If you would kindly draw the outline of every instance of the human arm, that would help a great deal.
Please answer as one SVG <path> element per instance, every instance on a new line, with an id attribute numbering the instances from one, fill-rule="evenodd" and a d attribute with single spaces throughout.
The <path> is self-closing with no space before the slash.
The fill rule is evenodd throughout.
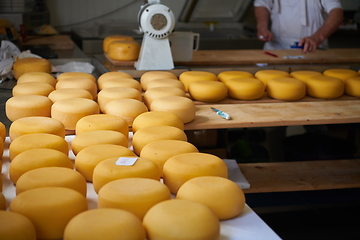
<path id="1" fill-rule="evenodd" d="M 262 41 L 270 41 L 273 39 L 273 35 L 272 34 L 269 30 L 268 28 L 270 19 L 270 14 L 267 8 L 260 6 L 256 7 L 255 6 L 254 12 L 256 21 L 257 35 L 258 39 Z"/>

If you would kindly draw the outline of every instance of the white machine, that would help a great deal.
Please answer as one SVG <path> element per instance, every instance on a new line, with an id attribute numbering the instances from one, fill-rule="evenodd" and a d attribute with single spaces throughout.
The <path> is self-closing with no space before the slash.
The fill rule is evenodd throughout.
<path id="1" fill-rule="evenodd" d="M 138 60 L 134 65 L 137 70 L 169 70 L 174 68 L 174 64 L 168 37 L 173 30 L 175 25 L 175 18 L 171 10 L 166 6 L 161 4 L 159 0 L 150 0 L 144 5 L 142 5 L 138 16 L 140 31 L 144 33 L 141 48 Z"/>

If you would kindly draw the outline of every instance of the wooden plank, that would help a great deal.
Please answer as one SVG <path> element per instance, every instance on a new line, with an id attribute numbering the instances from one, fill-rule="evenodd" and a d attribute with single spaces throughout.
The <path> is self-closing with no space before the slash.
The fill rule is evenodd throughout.
<path id="1" fill-rule="evenodd" d="M 328 160 L 324 161 L 314 161 L 292 162 L 249 163 L 245 164 L 238 164 L 241 171 L 250 184 L 250 189 L 244 189 L 244 193 L 269 192 L 300 191 L 313 190 L 337 189 L 348 188 L 356 188 L 360 187 L 360 160 Z"/>

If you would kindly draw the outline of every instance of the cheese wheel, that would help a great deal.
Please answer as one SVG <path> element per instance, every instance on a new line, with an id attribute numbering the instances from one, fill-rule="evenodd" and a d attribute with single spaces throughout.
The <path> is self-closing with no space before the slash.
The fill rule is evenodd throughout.
<path id="1" fill-rule="evenodd" d="M 357 77 L 359 76 L 357 72 L 353 70 L 349 69 L 328 69 L 323 72 L 323 75 L 327 76 L 332 77 L 338 78 L 345 82 L 348 79 L 353 77 Z"/>
<path id="2" fill-rule="evenodd" d="M 94 169 L 93 176 L 93 186 L 96 193 L 98 193 L 101 188 L 106 184 L 110 182 L 118 179 L 131 178 L 148 178 L 160 181 L 160 174 L 158 168 L 155 163 L 147 159 L 141 158 L 136 158 L 136 162 L 132 165 L 121 165 L 118 163 L 119 157 L 113 157 L 115 158 L 110 158 L 102 161 L 96 165 Z"/>
<path id="3" fill-rule="evenodd" d="M 184 131 L 176 127 L 170 126 L 161 125 L 159 126 L 150 126 L 138 129 L 134 134 L 132 139 L 133 149 L 135 153 L 135 154 L 140 155 L 140 153 L 143 147 L 149 143 L 158 140 L 162 140 L 169 139 L 176 140 L 187 141 L 187 137 Z"/>
<path id="4" fill-rule="evenodd" d="M 65 127 L 59 120 L 48 117 L 35 116 L 33 117 L 26 117 L 15 120 L 10 126 L 9 131 L 9 136 L 11 141 L 18 137 L 26 134 L 39 133 L 47 133 L 57 135 L 63 138 L 65 138 Z"/>
<path id="5" fill-rule="evenodd" d="M 43 167 L 28 171 L 20 176 L 16 183 L 16 194 L 20 194 L 20 193 L 31 189 L 43 187 L 64 187 L 72 189 L 79 192 L 86 198 L 87 190 L 86 181 L 84 177 L 78 172 L 70 168 L 62 167 Z"/>
<path id="6" fill-rule="evenodd" d="M 326 76 L 324 74 L 323 76 L 319 76 L 311 77 L 306 80 L 307 94 L 312 97 L 324 99 L 334 99 L 339 97 L 343 95 L 344 93 L 345 86 L 344 81 L 338 78 Z"/>
<path id="7" fill-rule="evenodd" d="M 164 184 L 159 181 L 153 179 L 143 178 L 124 178 L 126 179 L 121 179 L 110 182 L 105 185 L 99 190 L 98 197 L 98 208 L 115 208 L 125 210 L 131 212 L 141 220 L 142 220 L 147 211 L 156 204 L 166 200 L 171 200 L 171 194 L 168 188 Z"/>
<path id="8" fill-rule="evenodd" d="M 12 90 L 12 94 L 13 96 L 26 95 L 37 95 L 48 96 L 54 89 L 54 87 L 47 83 L 37 82 L 27 82 L 29 83 L 24 83 L 15 85 Z"/>
<path id="9" fill-rule="evenodd" d="M 117 209 L 93 209 L 81 213 L 72 218 L 67 225 L 64 231 L 64 240 L 71 240 L 75 239 L 80 240 L 96 240 L 100 239 L 113 240 L 118 240 L 122 236 L 123 236 L 130 240 L 144 240 L 146 237 L 145 231 L 140 220 L 135 216 L 133 214 L 123 210 Z"/>
<path id="10" fill-rule="evenodd" d="M 142 149 L 139 156 L 148 159 L 154 162 L 159 168 L 162 177 L 163 174 L 163 166 L 168 159 L 173 156 L 184 153 L 199 152 L 196 146 L 188 142 L 180 140 L 156 140 L 158 141 L 151 142 L 145 145 Z"/>
<path id="11" fill-rule="evenodd" d="M 36 240 L 36 232 L 34 224 L 26 217 L 23 215 L 15 212 L 9 211 L 0 210 L 0 235 L 1 239 L 12 240 L 22 240 L 20 239 L 29 240 Z"/>
<path id="12" fill-rule="evenodd" d="M 20 77 L 19 77 L 16 84 L 20 84 L 30 82 L 38 82 L 47 83 L 54 87 L 55 88 L 57 81 L 51 74 L 44 72 L 29 72 L 24 74 Z"/>
<path id="13" fill-rule="evenodd" d="M 218 77 L 213 73 L 204 71 L 187 71 L 182 73 L 179 75 L 179 79 L 184 85 L 186 93 L 189 89 L 189 85 L 191 82 L 200 81 L 218 81 Z"/>
<path id="14" fill-rule="evenodd" d="M 294 71 L 290 73 L 291 77 L 295 78 L 304 82 L 305 83 L 307 78 L 314 76 L 318 76 L 322 75 L 322 73 L 315 71 L 307 71 L 303 70 L 305 71 Z"/>
<path id="15" fill-rule="evenodd" d="M 96 82 L 96 79 L 92 74 L 84 72 L 64 72 L 57 76 L 57 81 L 60 81 L 64 79 L 71 78 L 84 78 L 92 80 L 94 82 Z"/>
<path id="16" fill-rule="evenodd" d="M 355 97 L 360 97 L 360 75 L 359 77 L 355 77 L 347 79 L 345 83 L 345 93 L 348 95 Z"/>
<path id="17" fill-rule="evenodd" d="M 130 41 L 122 40 L 124 41 L 118 40 L 120 41 L 112 41 L 108 46 L 108 50 L 107 54 L 110 59 L 117 61 L 134 61 L 138 59 L 140 51 L 140 44 L 135 41 Z"/>
<path id="18" fill-rule="evenodd" d="M 255 78 L 253 74 L 249 72 L 243 71 L 224 71 L 222 72 L 221 72 L 217 75 L 219 80 L 224 83 L 231 79 L 236 78 Z"/>
<path id="19" fill-rule="evenodd" d="M 7 118 L 11 121 L 14 121 L 18 119 L 23 117 L 38 116 L 51 117 L 51 110 L 52 102 L 49 98 L 45 96 L 35 95 L 23 95 L 21 96 L 12 97 L 7 100 L 5 104 L 5 110 Z"/>
<path id="20" fill-rule="evenodd" d="M 103 50 L 106 54 L 108 52 L 108 48 L 110 43 L 114 41 L 125 40 L 129 41 L 134 40 L 132 37 L 124 35 L 112 35 L 105 37 L 103 41 Z"/>
<path id="21" fill-rule="evenodd" d="M 138 100 L 134 99 L 115 99 L 106 104 L 104 108 L 104 113 L 107 114 L 118 116 L 122 118 L 127 122 L 129 126 L 132 126 L 132 124 L 135 118 L 142 113 L 146 112 L 149 110 L 148 109 L 144 103 Z"/>
<path id="22" fill-rule="evenodd" d="M 191 97 L 196 100 L 198 101 L 207 102 L 217 102 L 222 100 L 226 98 L 228 90 L 227 86 L 222 82 L 216 81 L 197 81 L 189 83 L 188 87 L 188 91 Z"/>
<path id="23" fill-rule="evenodd" d="M 234 182 L 226 178 L 214 176 L 204 176 L 191 179 L 184 183 L 179 189 L 176 196 L 177 199 L 183 199 L 198 202 L 207 206 L 211 209 L 220 220 L 225 220 L 233 218 L 239 215 L 243 210 L 245 206 L 245 196 L 241 188 Z"/>
<path id="24" fill-rule="evenodd" d="M 73 88 L 77 88 L 87 90 L 91 94 L 93 99 L 96 99 L 97 97 L 97 84 L 92 80 L 85 78 L 66 78 L 57 82 L 56 87 L 56 89 Z"/>
<path id="25" fill-rule="evenodd" d="M 299 100 L 305 96 L 306 94 L 306 84 L 300 80 L 292 78 L 275 78 L 267 80 L 267 84 L 266 87 L 266 91 L 269 97 L 280 100 L 289 101 L 294 101 Z"/>
<path id="26" fill-rule="evenodd" d="M 101 84 L 99 81 L 98 84 L 99 90 L 102 90 L 107 88 L 122 87 L 126 87 L 133 88 L 139 91 L 140 92 L 142 92 L 142 88 L 140 83 L 137 80 L 128 78 L 114 78 L 112 79 L 107 79 L 102 81 Z"/>
<path id="27" fill-rule="evenodd" d="M 9 171 L 9 175 L 12 182 L 16 184 L 19 178 L 25 173 L 34 169 L 46 167 L 62 167 L 72 169 L 73 165 L 69 157 L 64 153 L 54 149 L 38 148 L 34 149 L 25 150 L 14 157 L 10 164 Z"/>
<path id="28" fill-rule="evenodd" d="M 132 75 L 129 74 L 129 73 L 118 71 L 113 71 L 111 72 L 107 72 L 100 75 L 97 80 L 98 85 L 101 85 L 103 81 L 110 79 L 119 78 L 124 78 L 133 79 Z"/>
<path id="29" fill-rule="evenodd" d="M 27 217 L 35 225 L 37 239 L 62 239 L 65 228 L 69 221 L 78 214 L 88 209 L 86 198 L 78 192 L 72 189 L 60 187 L 44 187 L 42 188 L 37 188 L 25 191 L 16 196 L 10 203 L 10 211 L 19 213 Z"/>
<path id="30" fill-rule="evenodd" d="M 21 75 L 25 73 L 32 72 L 44 72 L 50 74 L 51 74 L 51 65 L 49 61 L 49 60 L 42 58 L 21 58 L 23 59 L 18 59 L 14 62 L 13 67 L 14 77 L 15 79 L 19 79 Z"/>
<path id="31" fill-rule="evenodd" d="M 48 96 L 51 100 L 53 103 L 60 100 L 72 98 L 84 98 L 88 99 L 93 100 L 93 98 L 92 94 L 88 91 L 84 89 L 76 88 L 66 88 L 62 89 L 58 89 L 51 92 Z"/>
<path id="32" fill-rule="evenodd" d="M 116 131 L 121 133 L 126 137 L 128 137 L 129 130 L 127 122 L 122 118 L 114 115 L 102 114 L 92 114 L 94 115 L 89 115 L 82 118 L 76 123 L 76 128 L 75 130 L 77 135 L 82 133 L 85 132 L 99 130 L 109 130 Z"/>
<path id="33" fill-rule="evenodd" d="M 143 90 L 146 91 L 147 89 L 147 84 L 151 81 L 157 79 L 165 79 L 163 78 L 172 79 L 178 79 L 176 75 L 174 73 L 166 71 L 148 71 L 144 73 L 143 73 L 140 78 L 140 82 Z"/>
<path id="34" fill-rule="evenodd" d="M 148 238 L 156 240 L 164 239 L 169 240 L 175 240 L 179 239 L 184 240 L 193 240 L 198 239 L 215 240 L 220 238 L 220 223 L 216 216 L 209 208 L 202 204 L 193 201 L 176 199 L 172 199 L 160 203 L 151 208 L 144 217 L 143 224 L 146 230 Z"/>
<path id="35" fill-rule="evenodd" d="M 157 87 L 155 88 L 148 89 L 147 92 L 146 90 L 143 96 L 144 102 L 147 107 L 150 108 L 151 104 L 155 99 L 166 96 L 179 96 L 186 97 L 186 92 L 178 88 L 168 87 Z"/>
<path id="36" fill-rule="evenodd" d="M 117 131 L 109 130 L 95 130 L 93 131 L 89 131 L 80 133 L 75 136 L 71 144 L 72 152 L 73 152 L 75 156 L 83 149 L 90 146 L 100 144 L 113 144 L 128 147 L 128 141 L 127 136 L 124 135 L 124 134 Z"/>
<path id="37" fill-rule="evenodd" d="M 83 149 L 76 155 L 75 162 L 75 167 L 78 172 L 82 174 L 87 181 L 92 182 L 93 180 L 93 172 L 96 165 L 102 161 L 112 157 L 137 156 L 128 148 L 120 145 L 108 144 L 98 144 L 92 145 L 87 147 Z"/>
<path id="38" fill-rule="evenodd" d="M 228 95 L 232 98 L 242 100 L 255 100 L 260 98 L 264 95 L 265 91 L 265 86 L 262 81 L 259 80 L 254 78 L 233 78 L 226 81 L 225 84 L 228 88 Z"/>
<path id="39" fill-rule="evenodd" d="M 10 160 L 14 159 L 20 153 L 30 149 L 40 148 L 51 149 L 57 150 L 67 155 L 69 150 L 69 146 L 65 139 L 57 135 L 46 133 L 34 133 L 30 134 L 26 134 L 18 137 L 14 139 L 11 143 L 9 147 L 9 154 Z"/>
<path id="40" fill-rule="evenodd" d="M 0 136 L 4 142 L 5 140 L 5 139 L 7 135 L 7 131 L 6 127 L 4 123 L 0 122 Z"/>
<path id="41" fill-rule="evenodd" d="M 256 72 L 254 76 L 258 79 L 262 81 L 266 87 L 266 85 L 268 80 L 274 78 L 279 78 L 283 77 L 286 78 L 291 77 L 289 73 L 281 70 L 260 70 Z"/>
<path id="42" fill-rule="evenodd" d="M 71 130 L 75 130 L 77 121 L 82 118 L 89 115 L 94 114 L 99 114 L 100 110 L 98 104 L 94 101 L 89 99 L 81 98 L 68 98 L 70 99 L 65 99 L 57 101 L 52 105 L 51 110 L 51 117 L 60 121 L 65 125 L 65 129 Z"/>
<path id="43" fill-rule="evenodd" d="M 168 112 L 156 111 L 148 111 L 150 112 L 145 112 L 137 116 L 134 120 L 132 126 L 132 130 L 134 133 L 138 130 L 144 127 L 153 126 L 161 126 L 159 125 L 173 126 L 178 128 L 182 130 L 184 130 L 184 124 L 182 120 L 176 114 Z"/>
<path id="44" fill-rule="evenodd" d="M 177 79 L 172 79 L 165 78 L 161 79 L 155 79 L 149 82 L 148 82 L 147 86 L 147 90 L 152 89 L 150 88 L 161 87 L 171 87 L 178 88 L 184 91 L 185 91 L 185 88 L 182 82 L 181 82 Z"/>
<path id="45" fill-rule="evenodd" d="M 116 99 L 133 99 L 137 100 L 142 101 L 142 95 L 139 90 L 135 89 L 136 88 L 124 87 L 113 87 L 109 88 L 106 88 L 102 90 L 98 93 L 98 97 L 97 101 L 101 110 L 103 113 L 105 105 L 109 102 Z"/>
<path id="46" fill-rule="evenodd" d="M 161 111 L 173 113 L 179 117 L 185 123 L 191 122 L 195 117 L 196 113 L 196 109 L 195 104 L 192 100 L 186 97 L 176 96 L 165 96 L 167 97 L 163 97 L 155 99 L 152 103 L 150 107 L 151 112 L 152 111 Z"/>
<path id="47" fill-rule="evenodd" d="M 216 156 L 211 154 L 203 153 L 184 153 L 173 156 L 166 161 L 163 167 L 163 181 L 169 188 L 172 193 L 176 194 L 181 185 L 187 181 L 193 178 L 203 176 L 217 176 L 227 178 L 228 176 L 228 171 L 227 166 L 223 160 Z"/>

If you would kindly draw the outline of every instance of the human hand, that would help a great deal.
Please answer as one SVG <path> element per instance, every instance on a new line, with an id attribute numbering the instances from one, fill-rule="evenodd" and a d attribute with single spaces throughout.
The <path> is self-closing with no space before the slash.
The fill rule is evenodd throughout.
<path id="1" fill-rule="evenodd" d="M 257 34 L 258 40 L 263 41 L 271 41 L 273 38 L 273 36 L 271 32 L 267 29 L 262 29 L 258 30 Z"/>
<path id="2" fill-rule="evenodd" d="M 319 40 L 315 35 L 307 37 L 300 39 L 298 46 L 299 46 L 303 47 L 302 51 L 303 53 L 312 52 L 316 51 L 317 47 L 321 44 L 320 38 Z"/>

